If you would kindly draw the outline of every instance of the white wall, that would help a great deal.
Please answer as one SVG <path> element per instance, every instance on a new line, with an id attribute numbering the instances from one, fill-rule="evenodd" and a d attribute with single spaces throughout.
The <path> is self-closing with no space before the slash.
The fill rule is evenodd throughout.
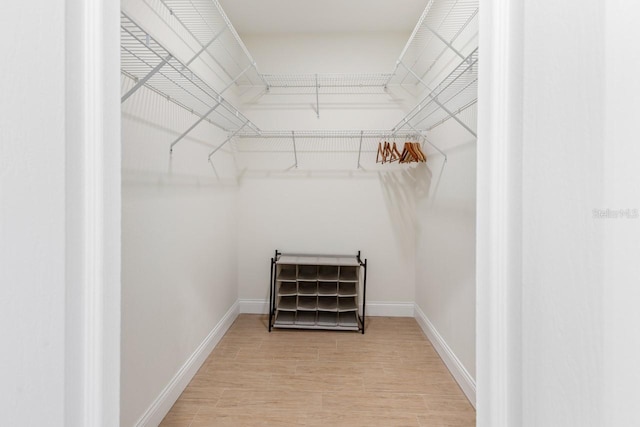
<path id="1" fill-rule="evenodd" d="M 637 364 L 640 359 L 640 335 L 630 332 L 630 326 L 640 324 L 640 289 L 637 285 L 640 274 L 640 246 L 640 219 L 606 220 L 604 250 L 606 262 L 603 275 L 604 291 L 604 357 L 605 423 L 609 425 L 640 425 L 640 414 L 637 410 L 637 388 L 640 381 L 640 369 Z M 605 174 L 604 180 L 605 192 L 602 207 L 640 209 L 640 183 L 636 159 L 640 158 L 640 145 L 630 142 L 635 140 L 637 118 L 636 107 L 640 101 L 640 84 L 636 77 L 640 71 L 640 51 L 636 48 L 640 31 L 634 23 L 640 18 L 640 8 L 635 4 L 631 9 L 624 1 L 607 2 L 605 14 L 606 39 L 604 56 L 606 121 L 603 145 Z"/>
<path id="2" fill-rule="evenodd" d="M 16 3 L 7 4 L 2 20 L 0 44 L 6 55 L 0 73 L 3 96 L 0 118 L 0 237 L 0 321 L 2 325 L 3 350 L 0 354 L 1 385 L 0 410 L 4 414 L 3 424 L 32 426 L 41 425 L 64 426 L 65 288 L 65 112 L 64 1 L 39 1 L 27 9 Z M 46 73 L 33 71 L 47 69 Z"/>
<path id="3" fill-rule="evenodd" d="M 378 306 L 369 313 L 410 315 L 414 294 L 413 262 L 415 233 L 415 198 L 412 185 L 399 186 L 406 167 L 388 166 L 380 167 L 375 164 L 377 141 L 365 141 L 361 160 L 362 168 L 358 169 L 358 140 L 306 140 L 298 138 L 296 142 L 298 165 L 296 170 L 292 140 L 247 141 L 237 144 L 237 159 L 241 177 L 239 212 L 239 294 L 241 300 L 266 301 L 268 297 L 269 260 L 275 249 L 286 252 L 355 254 L 359 249 L 369 261 L 367 301 Z M 367 36 L 343 34 L 289 36 L 265 35 L 245 37 L 245 42 L 264 73 L 279 72 L 293 73 L 390 71 L 408 36 L 403 33 Z M 320 118 L 315 118 L 315 93 L 300 95 L 272 94 L 245 99 L 245 113 L 262 129 L 390 129 L 403 115 L 402 105 L 406 98 L 394 103 L 395 94 L 379 92 L 365 95 L 320 95 Z"/>
<path id="4" fill-rule="evenodd" d="M 237 184 L 233 158 L 227 148 L 220 150 L 209 164 L 207 160 L 208 154 L 226 138 L 226 133 L 205 121 L 174 147 L 173 156 L 169 155 L 169 144 L 198 118 L 144 87 L 122 105 L 122 354 L 121 383 L 121 426 L 133 426 L 143 417 L 146 422 L 158 421 L 170 407 L 184 383 L 181 376 L 193 374 L 192 357 L 219 324 L 237 301 L 236 255 L 237 251 Z M 137 9 L 141 4 L 135 3 L 129 11 L 140 25 L 151 28 L 149 20 L 158 19 L 152 12 Z M 165 35 L 170 43 L 174 34 L 159 25 L 157 39 Z M 132 82 L 123 76 L 123 92 L 132 86 Z"/>
<path id="5" fill-rule="evenodd" d="M 2 324 L 2 349 L 0 359 L 0 409 L 5 425 L 38 426 L 104 426 L 117 424 L 119 384 L 119 224 L 120 196 L 119 163 L 119 113 L 117 100 L 118 4 L 69 0 L 5 4 L 0 24 L 0 45 L 5 53 L 0 73 L 0 85 L 4 99 L 0 106 L 0 320 Z"/>
<path id="6" fill-rule="evenodd" d="M 429 137 L 434 143 L 456 142 L 450 147 L 442 146 L 447 158 L 446 164 L 443 156 L 438 153 L 431 154 L 428 164 L 429 195 L 419 203 L 417 214 L 419 225 L 416 259 L 416 304 L 458 360 L 470 378 L 475 380 L 475 315 L 476 293 L 475 269 L 476 173 L 476 142 L 474 137 L 451 120 L 432 131 Z"/>
<path id="7" fill-rule="evenodd" d="M 479 409 L 479 426 L 617 426 L 638 425 L 637 390 L 639 376 L 640 340 L 632 329 L 637 325 L 640 296 L 637 285 L 640 232 L 640 218 L 593 216 L 602 210 L 638 209 L 637 144 L 630 142 L 635 139 L 636 106 L 640 92 L 635 76 L 640 70 L 637 47 L 639 7 L 620 2 L 544 2 L 488 5 L 485 18 L 498 18 L 480 38 L 496 49 L 487 71 L 481 108 L 487 107 L 479 142 L 479 158 L 497 162 L 481 172 L 479 216 L 501 218 L 505 224 L 480 236 L 480 252 L 505 257 L 484 259 L 479 272 L 480 291 L 490 295 L 479 304 L 480 335 L 489 350 L 480 358 L 478 391 L 486 397 Z M 498 38 L 511 11 L 521 12 L 522 22 L 516 17 L 509 40 L 523 43 L 514 58 L 504 38 Z M 491 300 L 523 308 L 514 315 Z M 520 276 L 510 276 L 509 264 L 521 265 Z M 496 366 L 511 352 L 520 360 Z M 506 81 L 502 73 L 511 68 L 513 72 Z"/>
<path id="8" fill-rule="evenodd" d="M 428 175 L 429 195 L 418 203 L 417 215 L 419 222 L 415 267 L 416 271 L 416 317 L 471 402 L 475 405 L 476 345 L 476 185 L 477 139 L 454 119 L 449 119 L 427 133 L 428 140 L 438 148 L 426 144 L 424 148 L 429 150 Z M 460 64 L 460 58 L 449 50 L 440 56 L 438 62 L 423 78 L 433 88 Z M 456 47 L 464 56 L 468 56 L 478 45 L 478 21 L 474 18 L 454 43 Z M 455 116 L 473 131 L 477 128 L 477 106 L 473 105 Z M 427 51 L 443 49 L 441 45 L 432 42 L 426 46 Z M 420 97 L 426 97 L 428 91 L 424 90 Z M 446 154 L 447 160 L 443 156 L 438 149 Z"/>
<path id="9" fill-rule="evenodd" d="M 564 3 L 540 2 L 527 6 L 525 17 L 522 192 L 523 197 L 522 250 L 523 424 L 527 426 L 607 426 L 602 399 L 603 363 L 603 247 L 602 221 L 593 220 L 592 210 L 601 206 L 603 193 L 604 122 L 602 118 L 606 112 L 604 101 L 604 7 L 598 2 L 569 1 Z M 569 44 L 566 49 L 557 49 L 559 39 Z M 548 15 L 549 6 L 555 9 L 552 17 Z"/>

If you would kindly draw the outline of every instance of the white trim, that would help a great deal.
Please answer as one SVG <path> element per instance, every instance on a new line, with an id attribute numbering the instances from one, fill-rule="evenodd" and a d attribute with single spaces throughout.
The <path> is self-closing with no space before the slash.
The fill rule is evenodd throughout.
<path id="1" fill-rule="evenodd" d="M 268 300 L 256 299 L 242 299 L 238 301 L 239 307 L 239 312 L 243 314 L 268 314 L 269 310 L 269 304 Z"/>
<path id="2" fill-rule="evenodd" d="M 476 272 L 476 325 L 477 423 L 478 427 L 506 427 L 522 425 L 522 331 L 521 312 L 522 290 L 522 164 L 523 141 L 522 126 L 523 119 L 524 29 L 524 0 L 496 0 L 482 4 L 479 16 L 479 39 L 482 58 L 479 62 L 478 119 Z"/>
<path id="3" fill-rule="evenodd" d="M 475 409 L 476 403 L 476 383 L 474 379 L 460 361 L 444 339 L 417 304 L 414 305 L 414 314 L 415 318 L 425 334 L 428 338 L 455 379 Z"/>
<path id="4" fill-rule="evenodd" d="M 367 302 L 366 307 L 366 317 L 372 316 L 375 317 L 377 316 L 386 317 L 414 317 L 414 302 L 384 302 L 374 301 L 372 302 Z"/>
<path id="5" fill-rule="evenodd" d="M 157 426 L 166 415 L 202 365 L 206 359 L 228 330 L 239 314 L 239 305 L 237 301 L 233 305 L 179 370 L 135 425 L 137 427 Z"/>
<path id="6" fill-rule="evenodd" d="M 406 317 L 414 317 L 414 302 L 368 302 L 366 308 L 366 316 Z M 268 300 L 254 299 L 243 299 L 239 301 L 240 313 L 247 314 L 268 314 L 269 305 Z"/>
<path id="7" fill-rule="evenodd" d="M 120 386 L 120 216 L 121 204 L 120 161 L 119 42 L 119 4 L 104 0 L 89 2 L 81 0 L 67 0 L 65 16 L 67 24 L 65 30 L 65 129 L 66 133 L 65 156 L 65 207 L 66 211 L 65 250 L 66 265 L 65 350 L 65 425 L 89 427 L 111 426 L 119 424 Z"/>

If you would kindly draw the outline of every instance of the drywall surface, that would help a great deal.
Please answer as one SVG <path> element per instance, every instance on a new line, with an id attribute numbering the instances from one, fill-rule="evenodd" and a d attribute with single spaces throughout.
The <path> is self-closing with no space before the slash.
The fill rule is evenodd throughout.
<path id="1" fill-rule="evenodd" d="M 169 157 L 169 144 L 177 134 L 188 127 L 195 117 L 144 88 L 123 105 L 122 278 L 122 426 L 131 426 L 137 421 L 237 299 L 235 260 L 236 254 L 236 188 L 232 160 L 226 152 L 220 152 L 218 166 L 209 164 L 206 159 L 215 142 L 221 142 L 225 135 L 206 122 L 175 147 L 173 157 Z"/>
<path id="2" fill-rule="evenodd" d="M 604 65 L 606 78 L 605 89 L 606 120 L 603 151 L 605 171 L 605 197 L 599 209 L 623 210 L 618 217 L 604 219 L 605 237 L 604 304 L 604 317 L 605 336 L 604 345 L 605 369 L 604 373 L 605 407 L 605 426 L 640 425 L 640 413 L 637 409 L 637 388 L 640 381 L 640 335 L 632 331 L 640 324 L 640 288 L 637 281 L 640 276 L 640 180 L 638 173 L 637 160 L 640 156 L 640 145 L 636 143 L 637 106 L 640 101 L 640 52 L 637 47 L 640 28 L 632 23 L 640 20 L 640 8 L 636 5 L 631 7 L 623 1 L 606 2 L 605 23 L 606 36 Z"/>
<path id="3" fill-rule="evenodd" d="M 275 249 L 286 252 L 355 254 L 359 249 L 369 262 L 367 301 L 388 304 L 413 302 L 414 293 L 415 191 L 415 166 L 375 165 L 377 141 L 365 141 L 359 154 L 359 140 L 322 139 L 296 138 L 295 154 L 292 137 L 280 140 L 244 141 L 236 145 L 236 156 L 241 180 L 239 210 L 239 295 L 241 300 L 267 300 L 269 293 L 269 261 Z M 246 37 L 246 43 L 264 73 L 367 72 L 374 70 L 390 72 L 407 37 L 403 34 L 373 35 L 369 38 L 355 35 L 305 35 L 292 37 L 266 35 Z M 261 129 L 294 130 L 333 129 L 390 129 L 402 118 L 405 99 L 383 91 L 355 94 L 320 94 L 320 118 L 316 116 L 315 93 L 278 93 L 274 88 L 271 93 L 243 96 L 245 112 Z"/>
<path id="4" fill-rule="evenodd" d="M 608 148 L 603 140 L 606 109 L 604 102 L 604 3 L 569 1 L 564 3 L 540 2 L 527 5 L 525 19 L 522 184 L 522 277 L 522 352 L 523 426 L 605 426 L 603 406 L 603 300 L 606 290 L 603 280 L 603 221 L 593 217 L 593 210 L 603 207 L 603 158 Z M 559 39 L 567 42 L 566 48 L 557 49 Z M 554 13 L 549 16 L 548 7 L 553 7 Z"/>
<path id="5" fill-rule="evenodd" d="M 5 53 L 0 73 L 3 98 L 0 108 L 0 249 L 0 321 L 2 325 L 2 350 L 0 354 L 0 410 L 4 425 L 44 426 L 64 426 L 65 336 L 65 86 L 65 36 L 64 1 L 37 1 L 26 8 L 19 1 L 3 5 L 0 45 Z M 26 98 L 38 102 L 25 102 Z"/>
<path id="6" fill-rule="evenodd" d="M 433 155 L 427 164 L 428 172 L 429 194 L 418 203 L 417 216 L 419 220 L 416 260 L 416 281 L 415 302 L 435 328 L 470 376 L 475 379 L 475 317 L 476 287 L 475 275 L 476 165 L 476 143 L 472 135 L 460 133 L 456 123 L 449 121 L 431 138 L 436 142 L 445 142 L 447 137 L 460 143 L 444 151 L 448 157 L 445 164 L 443 155 Z"/>
<path id="7" fill-rule="evenodd" d="M 391 73 L 410 33 L 382 33 L 324 33 L 276 34 L 254 34 L 240 35 L 263 73 L 268 74 L 327 73 Z"/>
<path id="8" fill-rule="evenodd" d="M 226 138 L 227 133 L 206 122 L 200 124 L 169 153 L 169 145 L 199 118 L 146 88 L 142 88 L 122 105 L 122 321 L 121 426 L 131 426 L 137 423 L 237 300 L 236 260 L 237 188 L 234 162 L 227 146 L 220 150 L 209 164 L 207 158 L 209 153 Z M 128 12 L 143 28 L 156 28 L 154 35 L 161 43 L 172 44 L 175 34 L 158 22 L 159 15 L 145 10 L 142 2 L 127 2 Z M 174 42 L 174 53 L 178 56 L 189 56 L 189 49 Z M 133 82 L 122 76 L 123 93 L 133 86 Z M 200 68 L 202 77 L 215 81 L 205 68 Z"/>
<path id="9" fill-rule="evenodd" d="M 264 178 L 244 180 L 240 189 L 239 266 L 238 273 L 240 299 L 254 299 L 267 300 L 269 293 L 269 260 L 275 249 L 288 253 L 356 254 L 359 249 L 369 262 L 367 289 L 367 301 L 388 303 L 413 301 L 413 224 L 405 222 L 411 218 L 403 210 L 412 207 L 393 204 L 387 193 L 398 191 L 392 177 L 383 173 L 349 175 L 345 173 L 293 172 Z"/>
<path id="10" fill-rule="evenodd" d="M 557 5 L 550 20 L 546 2 L 527 7 L 525 34 L 523 197 L 523 391 L 523 425 L 577 426 L 636 425 L 640 422 L 636 407 L 639 372 L 640 342 L 631 325 L 637 325 L 640 297 L 637 286 L 640 227 L 638 177 L 634 159 L 639 155 L 634 132 L 636 103 L 640 94 L 636 78 L 640 65 L 636 47 L 638 28 L 633 25 L 640 11 L 622 3 L 570 2 Z M 567 44 L 561 52 L 554 48 L 560 38 Z"/>

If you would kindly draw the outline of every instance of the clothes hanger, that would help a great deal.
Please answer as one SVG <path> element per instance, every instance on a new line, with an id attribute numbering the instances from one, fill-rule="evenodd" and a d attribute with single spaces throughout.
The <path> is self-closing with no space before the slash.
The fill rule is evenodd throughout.
<path id="1" fill-rule="evenodd" d="M 383 144 L 381 140 L 378 144 L 378 149 L 376 159 L 376 163 L 384 163 L 384 155 Z"/>
<path id="2" fill-rule="evenodd" d="M 403 151 L 401 155 L 401 158 L 400 163 L 409 163 L 410 153 L 408 149 L 408 144 L 406 141 L 403 146 Z"/>
<path id="3" fill-rule="evenodd" d="M 420 157 L 420 161 L 424 162 L 428 161 L 427 160 L 426 154 L 422 151 L 420 143 L 416 142 L 415 145 L 416 150 L 418 154 Z"/>
<path id="4" fill-rule="evenodd" d="M 399 161 L 401 157 L 401 153 L 398 151 L 397 146 L 395 140 L 390 151 L 390 162 L 397 161 Z"/>

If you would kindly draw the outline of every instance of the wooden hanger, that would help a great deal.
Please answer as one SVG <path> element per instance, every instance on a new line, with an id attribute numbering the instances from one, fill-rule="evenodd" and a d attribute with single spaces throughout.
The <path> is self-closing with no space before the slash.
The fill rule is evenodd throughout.
<path id="1" fill-rule="evenodd" d="M 384 156 L 383 143 L 379 141 L 378 148 L 376 159 L 376 163 L 384 163 Z"/>
<path id="2" fill-rule="evenodd" d="M 391 162 L 395 161 L 399 161 L 401 157 L 401 153 L 398 151 L 397 147 L 396 142 L 393 142 L 392 149 L 391 147 L 390 153 L 390 157 L 389 161 Z"/>
<path id="3" fill-rule="evenodd" d="M 416 142 L 414 145 L 416 151 L 419 157 L 421 162 L 426 162 L 427 160 L 427 158 L 423 151 L 421 150 L 421 146 L 420 144 Z"/>

